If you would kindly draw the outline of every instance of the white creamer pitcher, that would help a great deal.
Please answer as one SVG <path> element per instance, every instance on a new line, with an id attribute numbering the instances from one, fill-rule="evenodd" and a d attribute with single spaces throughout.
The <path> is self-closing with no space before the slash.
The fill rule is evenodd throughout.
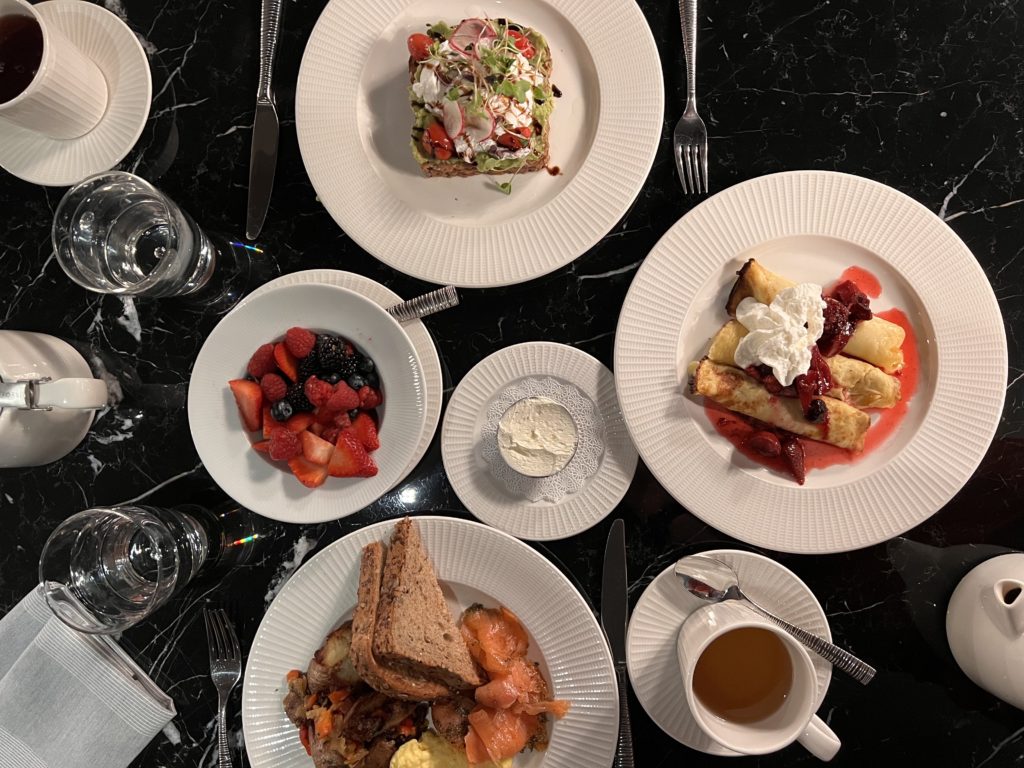
<path id="1" fill-rule="evenodd" d="M 1024 709 L 1024 553 L 1013 553 L 995 557 L 980 564 L 967 574 L 954 591 L 947 610 L 946 629 L 950 648 L 958 664 L 974 682 L 994 695 L 1019 708 Z"/>
<path id="2" fill-rule="evenodd" d="M 22 331 L 0 330 L 0 468 L 37 466 L 55 461 L 66 455 L 82 441 L 93 421 L 96 409 L 104 407 L 109 402 L 106 383 L 95 378 L 84 358 L 65 341 L 46 334 Z"/>

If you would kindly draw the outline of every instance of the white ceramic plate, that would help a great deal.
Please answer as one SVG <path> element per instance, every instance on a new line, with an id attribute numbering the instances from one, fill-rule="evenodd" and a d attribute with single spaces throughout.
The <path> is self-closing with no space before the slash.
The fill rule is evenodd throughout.
<path id="1" fill-rule="evenodd" d="M 732 756 L 739 755 L 709 738 L 700 728 L 689 710 L 683 691 L 677 653 L 677 637 L 684 621 L 690 613 L 708 604 L 687 592 L 674 572 L 674 561 L 654 579 L 641 596 L 631 616 L 627 637 L 627 665 L 634 692 L 651 719 L 669 735 L 686 746 L 711 754 Z M 733 550 L 715 550 L 707 553 L 732 566 L 737 572 L 744 591 L 754 600 L 778 616 L 827 640 L 831 640 L 830 628 L 823 610 L 810 589 L 792 572 L 771 559 L 757 554 Z M 831 677 L 831 665 L 814 654 L 809 654 L 817 672 L 818 690 L 816 708 L 820 705 L 827 691 Z"/>
<path id="2" fill-rule="evenodd" d="M 46 186 L 70 186 L 90 175 L 110 169 L 120 162 L 135 144 L 148 119 L 152 92 L 150 68 L 146 55 L 133 31 L 118 17 L 101 6 L 78 0 L 52 0 L 36 4 L 35 8 L 46 22 L 54 25 L 88 57 L 97 64 L 107 81 L 110 98 L 106 112 L 97 125 L 85 135 L 71 140 L 54 139 L 0 120 L 0 167 L 25 181 Z"/>
<path id="3" fill-rule="evenodd" d="M 341 227 L 363 248 L 395 269 L 428 281 L 471 287 L 490 287 L 526 281 L 566 265 L 590 248 L 626 213 L 648 175 L 662 133 L 663 85 L 658 52 L 646 20 L 634 0 L 518 0 L 512 5 L 496 0 L 466 3 L 453 0 L 331 0 L 317 22 L 304 53 L 296 93 L 296 126 L 303 161 L 319 198 Z M 543 172 L 518 175 L 508 197 L 495 184 L 510 177 L 424 178 L 409 149 L 412 114 L 408 99 L 407 36 L 441 19 L 454 23 L 472 16 L 509 17 L 538 30 L 548 39 L 553 55 L 553 81 L 563 93 L 553 112 L 550 163 L 562 170 L 557 177 Z"/>
<path id="4" fill-rule="evenodd" d="M 373 301 L 342 287 L 318 284 L 301 284 L 280 287 L 249 299 L 222 319 L 201 348 L 191 375 L 188 397 L 188 414 L 192 437 L 202 462 L 216 483 L 238 503 L 266 517 L 293 523 L 313 523 L 337 519 L 361 510 L 387 492 L 406 470 L 419 443 L 425 420 L 424 378 L 415 349 L 400 325 Z M 252 449 L 227 381 L 244 376 L 249 358 L 261 344 L 281 338 L 292 325 L 306 327 L 317 332 L 331 332 L 344 336 L 375 360 L 385 401 L 380 409 L 380 448 L 372 454 L 380 471 L 372 478 L 328 478 L 322 486 L 309 490 L 294 477 L 284 463 L 272 461 Z"/>
<path id="5" fill-rule="evenodd" d="M 556 698 L 571 701 L 570 712 L 554 723 L 548 751 L 521 754 L 514 759 L 516 768 L 592 768 L 612 763 L 618 733 L 618 697 L 613 664 L 604 636 L 586 602 L 566 578 L 543 556 L 514 538 L 479 523 L 441 517 L 419 517 L 415 519 L 453 610 L 458 612 L 473 602 L 504 605 L 518 615 L 530 635 L 530 657 L 538 660 Z M 355 607 L 361 548 L 373 540 L 388 541 L 394 521 L 386 521 L 361 529 L 337 541 L 311 559 L 288 581 L 263 618 L 247 661 L 243 688 L 242 711 L 247 753 L 253 768 L 309 768 L 312 764 L 282 708 L 286 673 L 291 669 L 304 669 L 324 638 Z"/>
<path id="6" fill-rule="evenodd" d="M 612 511 L 625 494 L 632 480 L 638 458 L 619 410 L 612 373 L 592 356 L 566 345 L 547 342 L 530 342 L 505 348 L 487 357 L 466 374 L 451 397 L 442 428 L 442 456 L 446 472 L 454 490 L 467 509 L 484 522 L 520 538 L 536 540 L 561 539 L 583 531 L 598 523 Z M 481 429 L 486 421 L 488 404 L 508 385 L 530 376 L 548 376 L 573 385 L 589 397 L 599 410 L 605 422 L 605 450 L 596 474 L 590 478 L 579 492 L 567 496 L 557 503 L 516 498 L 492 475 L 480 452 L 479 443 Z"/>
<path id="7" fill-rule="evenodd" d="M 442 371 L 436 347 L 426 327 L 420 319 L 401 324 L 415 350 L 422 368 L 424 387 L 425 422 L 419 443 L 403 475 L 395 481 L 395 485 L 401 483 L 413 470 L 428 450 L 439 422 L 443 395 L 443 384 Z M 348 289 L 368 298 L 384 308 L 402 302 L 402 297 L 378 282 L 357 274 L 338 270 L 316 269 L 293 273 L 274 279 L 249 294 L 240 304 L 275 288 L 287 285 L 310 284 L 320 284 L 333 285 Z"/>
<path id="8" fill-rule="evenodd" d="M 738 539 L 775 550 L 814 553 L 851 550 L 887 540 L 928 519 L 965 484 L 985 454 L 1001 414 L 1006 385 L 1007 351 L 1001 315 L 989 282 L 974 257 L 952 230 L 923 206 L 892 188 L 863 178 L 831 172 L 801 171 L 766 176 L 740 184 L 710 198 L 678 221 L 652 250 L 634 279 L 620 315 L 615 342 L 616 385 L 626 421 L 639 452 L 658 480 L 682 505 L 709 524 Z M 882 291 L 873 308 L 902 308 L 915 330 L 921 362 L 918 389 L 898 430 L 874 451 L 853 463 L 810 471 L 803 487 L 736 454 L 732 445 L 712 428 L 698 399 L 686 394 L 686 365 L 704 354 L 709 339 L 727 318 L 723 307 L 736 271 L 751 256 L 782 275 L 823 284 L 831 283 L 849 266 L 865 267 L 881 281 Z"/>

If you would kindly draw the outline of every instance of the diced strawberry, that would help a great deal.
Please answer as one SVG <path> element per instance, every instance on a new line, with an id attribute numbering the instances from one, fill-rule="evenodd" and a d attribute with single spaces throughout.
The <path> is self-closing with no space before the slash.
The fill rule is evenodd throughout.
<path id="1" fill-rule="evenodd" d="M 323 465 L 312 463 L 302 456 L 296 456 L 288 461 L 288 465 L 293 473 L 303 485 L 310 488 L 314 488 L 322 485 L 328 476 L 327 467 Z M 307 432 L 301 434 L 310 434 Z"/>
<path id="2" fill-rule="evenodd" d="M 283 378 L 279 375 L 275 373 L 268 373 L 260 379 L 260 385 L 265 398 L 271 403 L 277 402 L 286 396 L 288 387 Z"/>
<path id="3" fill-rule="evenodd" d="M 262 440 L 252 444 L 252 448 L 258 452 L 263 453 L 268 453 L 270 449 L 270 440 Z"/>
<path id="4" fill-rule="evenodd" d="M 302 452 L 304 457 L 309 461 L 316 464 L 327 465 L 331 459 L 334 451 L 334 447 L 332 443 L 322 439 L 310 431 L 306 431 L 299 433 L 302 444 Z"/>
<path id="5" fill-rule="evenodd" d="M 298 376 L 298 368 L 296 359 L 287 348 L 284 343 L 278 343 L 274 348 L 274 357 L 277 367 L 293 382 L 297 382 Z"/>
<path id="6" fill-rule="evenodd" d="M 380 391 L 373 387 L 366 385 L 358 391 L 359 399 L 359 408 L 366 410 L 378 407 L 383 401 Z"/>
<path id="7" fill-rule="evenodd" d="M 328 466 L 328 473 L 335 477 L 370 477 L 376 475 L 378 470 L 376 465 L 366 452 L 356 434 L 351 429 L 341 430 L 335 445 L 335 450 Z"/>
<path id="8" fill-rule="evenodd" d="M 315 346 L 316 336 L 313 332 L 301 327 L 294 327 L 289 329 L 286 333 L 284 342 L 291 354 L 300 359 L 308 356 Z"/>
<path id="9" fill-rule="evenodd" d="M 360 403 L 360 398 L 357 392 L 350 387 L 345 381 L 339 381 L 335 387 L 332 395 L 326 404 L 328 408 L 334 411 L 346 411 L 359 407 Z"/>
<path id="10" fill-rule="evenodd" d="M 378 449 L 380 445 L 376 426 L 372 418 L 366 412 L 360 412 L 352 422 L 352 429 L 366 450 L 371 451 Z"/>
<path id="11" fill-rule="evenodd" d="M 234 395 L 245 429 L 249 431 L 256 431 L 261 430 L 263 402 L 263 394 L 259 385 L 255 382 L 242 379 L 228 381 Z"/>
<path id="12" fill-rule="evenodd" d="M 269 438 L 272 430 L 278 423 L 272 418 L 270 406 L 265 404 L 263 408 L 262 417 L 262 434 L 265 439 Z"/>
<path id="13" fill-rule="evenodd" d="M 268 373 L 273 372 L 276 368 L 276 362 L 274 358 L 274 345 L 269 343 L 260 346 L 250 359 L 247 366 L 247 372 L 255 378 L 259 379 Z"/>
<path id="14" fill-rule="evenodd" d="M 269 442 L 269 456 L 275 460 L 287 460 L 303 454 L 302 442 L 300 438 L 300 433 L 293 432 L 283 426 L 273 428 Z"/>
<path id="15" fill-rule="evenodd" d="M 284 422 L 284 426 L 292 432 L 301 432 L 307 429 L 313 423 L 314 417 L 312 413 L 306 412 L 301 412 L 295 414 Z"/>
<path id="16" fill-rule="evenodd" d="M 332 425 L 330 426 L 325 426 L 320 436 L 325 440 L 332 443 L 332 444 L 336 442 L 342 428 Z"/>
<path id="17" fill-rule="evenodd" d="M 315 406 L 322 406 L 329 401 L 334 392 L 333 386 L 315 376 L 311 376 L 304 384 L 304 393 L 307 399 Z"/>

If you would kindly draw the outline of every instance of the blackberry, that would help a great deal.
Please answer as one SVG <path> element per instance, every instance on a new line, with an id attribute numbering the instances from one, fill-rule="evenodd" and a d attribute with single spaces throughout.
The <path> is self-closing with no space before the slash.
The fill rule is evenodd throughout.
<path id="1" fill-rule="evenodd" d="M 344 347 L 344 342 L 340 337 L 322 334 L 317 337 L 316 345 L 313 354 L 317 356 L 321 370 L 326 371 L 340 371 L 343 361 L 347 359 Z"/>
<path id="2" fill-rule="evenodd" d="M 271 406 L 270 413 L 272 418 L 277 421 L 282 422 L 287 420 L 292 416 L 294 411 L 293 407 L 285 398 L 276 402 Z"/>
<path id="3" fill-rule="evenodd" d="M 283 400 L 278 402 L 287 402 L 295 412 L 306 412 L 313 411 L 314 407 L 305 395 L 303 383 L 297 383 L 290 386 Z"/>
<path id="4" fill-rule="evenodd" d="M 333 373 L 337 373 L 341 379 L 346 379 L 356 372 L 356 362 L 354 358 L 350 357 L 343 357 L 338 363 L 330 367 L 326 366 L 321 366 L 322 378 L 324 378 L 323 374 Z"/>
<path id="5" fill-rule="evenodd" d="M 316 374 L 319 369 L 319 363 L 315 351 L 305 358 L 299 359 L 297 370 L 299 382 L 304 382 L 310 377 Z"/>
<path id="6" fill-rule="evenodd" d="M 357 373 L 350 376 L 346 379 L 347 384 L 354 390 L 357 391 L 367 384 L 365 377 Z"/>

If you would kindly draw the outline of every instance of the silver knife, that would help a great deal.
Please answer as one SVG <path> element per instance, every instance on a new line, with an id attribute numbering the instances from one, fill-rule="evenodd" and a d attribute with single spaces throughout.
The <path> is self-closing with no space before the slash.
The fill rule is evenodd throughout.
<path id="1" fill-rule="evenodd" d="M 601 600 L 601 622 L 613 656 L 619 693 L 620 710 L 619 739 L 614 768 L 634 768 L 632 735 L 628 704 L 628 679 L 625 648 L 628 611 L 626 551 L 623 519 L 613 521 L 607 540 L 603 568 Z"/>
<path id="2" fill-rule="evenodd" d="M 262 0 L 260 39 L 260 62 L 257 98 L 252 137 L 246 231 L 246 238 L 253 241 L 260 233 L 266 216 L 272 191 L 277 159 L 279 132 L 279 124 L 272 89 L 272 79 L 278 39 L 283 0 Z"/>

